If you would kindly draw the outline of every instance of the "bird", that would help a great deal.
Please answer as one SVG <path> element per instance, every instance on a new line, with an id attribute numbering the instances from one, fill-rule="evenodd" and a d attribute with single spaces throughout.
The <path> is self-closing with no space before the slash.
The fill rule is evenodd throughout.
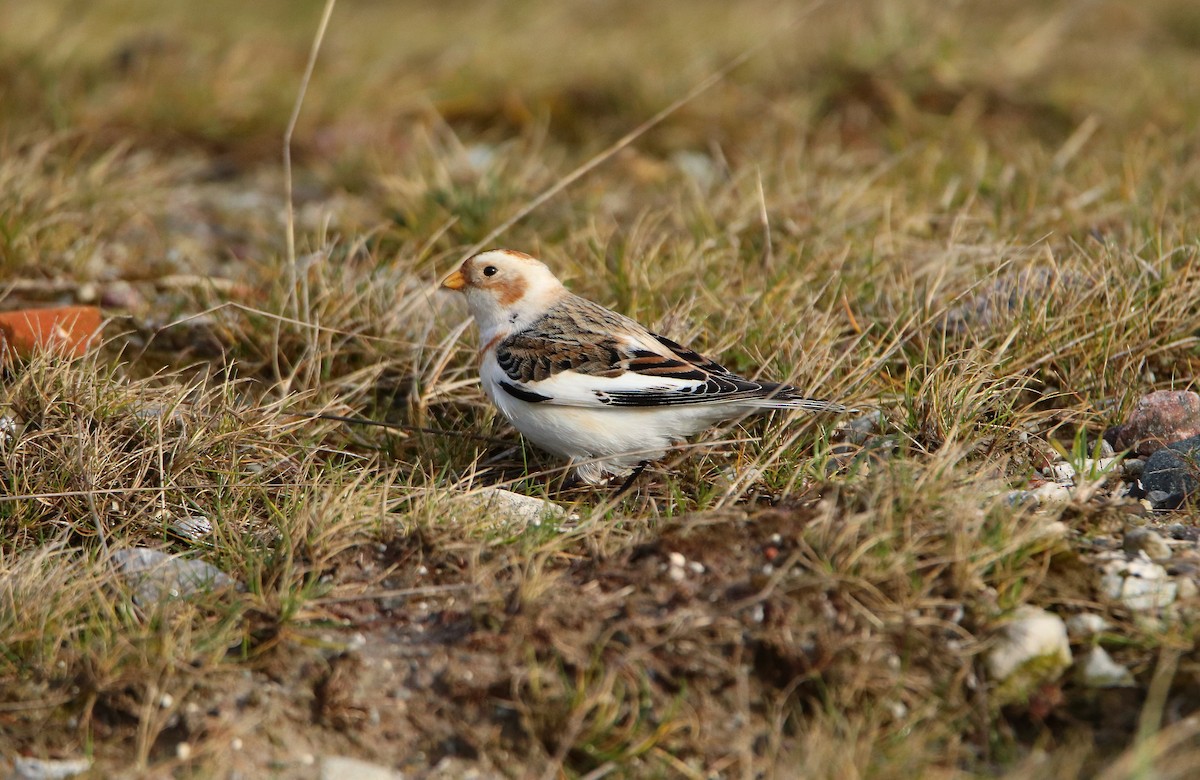
<path id="1" fill-rule="evenodd" d="M 743 378 L 705 356 L 596 303 L 571 293 L 545 264 L 527 253 L 497 248 L 470 257 L 442 281 L 441 287 L 465 295 L 467 306 L 480 332 L 480 381 L 485 394 L 517 431 L 539 448 L 567 459 L 579 481 L 600 486 L 617 477 L 628 477 L 620 493 L 650 464 L 690 437 L 722 421 L 776 408 L 838 413 L 847 411 L 840 403 L 810 398 L 793 386 Z"/>

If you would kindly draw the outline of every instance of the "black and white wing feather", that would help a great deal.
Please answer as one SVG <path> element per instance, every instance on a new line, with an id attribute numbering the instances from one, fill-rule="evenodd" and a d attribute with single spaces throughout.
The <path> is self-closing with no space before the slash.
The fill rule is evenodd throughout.
<path id="1" fill-rule="evenodd" d="M 572 295 L 554 306 L 527 328 L 509 336 L 497 344 L 495 356 L 500 373 L 497 384 L 510 395 L 528 402 L 587 407 L 652 407 L 737 404 L 749 408 L 799 408 L 824 411 L 841 411 L 841 405 L 808 398 L 791 386 L 747 380 L 702 355 L 667 338 L 652 333 L 630 319 L 584 299 Z"/>

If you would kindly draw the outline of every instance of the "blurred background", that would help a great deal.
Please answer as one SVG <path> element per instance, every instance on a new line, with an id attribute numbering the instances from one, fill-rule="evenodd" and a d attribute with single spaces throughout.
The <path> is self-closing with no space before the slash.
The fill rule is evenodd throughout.
<path id="1" fill-rule="evenodd" d="M 471 242 L 504 217 L 510 199 L 528 198 L 751 47 L 763 47 L 727 78 L 642 138 L 629 153 L 575 190 L 572 213 L 553 208 L 517 239 L 530 242 L 589 218 L 627 227 L 649 203 L 670 202 L 688 180 L 706 186 L 747 164 L 770 176 L 781 145 L 851 154 L 841 164 L 866 167 L 933 143 L 945 147 L 941 164 L 973 176 L 991 176 L 1039 146 L 1052 158 L 1072 136 L 1098 153 L 1125 154 L 1127 142 L 1153 146 L 1165 133 L 1194 131 L 1200 106 L 1200 6 L 1190 0 L 947 2 L 857 0 L 813 5 L 762 0 L 686 0 L 648 4 L 623 0 L 386 2 L 344 0 L 337 4 L 295 137 L 300 204 L 322 202 L 321 216 L 309 213 L 308 229 L 368 230 L 384 251 L 431 240 L 441 250 Z M 93 274 L 125 264 L 124 274 L 280 249 L 277 223 L 260 224 L 254 209 L 277 206 L 280 142 L 323 5 L 315 0 L 181 2 L 41 0 L 0 5 L 0 149 L 4 157 L 0 259 L 7 270 Z M 20 156 L 57 170 L 61 185 L 89 167 L 93 192 L 103 189 L 109 202 L 89 203 L 87 190 L 15 194 L 31 171 L 13 161 Z M 154 198 L 166 183 L 251 182 L 208 201 L 201 192 Z M 62 231 L 86 209 L 91 223 Z M 127 240 L 102 248 L 120 230 Z M 831 163 L 811 158 L 813 170 Z"/>

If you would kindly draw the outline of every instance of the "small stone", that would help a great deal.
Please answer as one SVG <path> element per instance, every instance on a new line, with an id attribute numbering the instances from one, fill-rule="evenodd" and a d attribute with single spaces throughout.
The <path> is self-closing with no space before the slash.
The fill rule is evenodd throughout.
<path id="1" fill-rule="evenodd" d="M 1200 396 L 1193 392 L 1181 391 L 1156 391 L 1142 397 L 1129 415 L 1125 423 L 1107 431 L 1105 437 L 1117 451 L 1129 449 L 1142 456 L 1150 455 L 1168 444 L 1200 435 Z"/>
<path id="2" fill-rule="evenodd" d="M 1069 636 L 1080 639 L 1088 638 L 1106 631 L 1111 626 L 1104 617 L 1093 613 L 1078 613 L 1067 619 L 1066 624 Z"/>
<path id="3" fill-rule="evenodd" d="M 678 552 L 671 552 L 668 556 L 668 574 L 669 578 L 676 582 L 680 582 L 686 578 L 687 574 L 685 567 L 687 563 L 686 557 Z"/>
<path id="4" fill-rule="evenodd" d="M 168 530 L 180 538 L 195 541 L 202 539 L 212 533 L 213 529 L 211 522 L 204 515 L 194 515 L 173 520 L 168 526 Z"/>
<path id="5" fill-rule="evenodd" d="M 1139 558 L 1127 561 L 1111 561 L 1105 565 L 1099 586 L 1101 592 L 1111 600 L 1118 601 L 1133 611 L 1147 612 L 1163 608 L 1174 602 L 1178 593 L 1178 584 L 1169 577 L 1164 566 Z"/>
<path id="6" fill-rule="evenodd" d="M 183 760 L 187 760 L 192 755 L 192 746 L 187 742 L 181 742 L 176 745 L 175 753 L 178 759 Z"/>
<path id="7" fill-rule="evenodd" d="M 1005 494 L 1005 499 L 1009 506 L 1015 508 L 1027 508 L 1032 509 L 1037 507 L 1040 502 L 1038 498 L 1033 492 L 1025 490 L 1014 490 Z"/>
<path id="8" fill-rule="evenodd" d="M 1142 527 L 1131 529 L 1125 532 L 1123 545 L 1126 552 L 1135 555 L 1144 552 L 1149 559 L 1157 561 L 1169 559 L 1173 552 L 1166 541 L 1154 530 Z"/>
<path id="9" fill-rule="evenodd" d="M 854 444 L 862 445 L 882 430 L 883 414 L 881 410 L 876 410 L 852 419 L 845 430 L 845 439 Z"/>
<path id="10" fill-rule="evenodd" d="M 494 488 L 486 488 L 460 496 L 458 501 L 473 508 L 480 508 L 495 519 L 502 522 L 538 525 L 545 519 L 564 519 L 567 514 L 563 507 L 552 502 L 502 489 Z"/>
<path id="11" fill-rule="evenodd" d="M 1179 507 L 1200 488 L 1200 434 L 1157 450 L 1147 459 L 1141 481 L 1148 498 L 1155 507 L 1171 509 Z M 1166 494 L 1166 498 L 1155 500 L 1154 496 L 1160 492 Z"/>
<path id="12" fill-rule="evenodd" d="M 1181 601 L 1194 599 L 1198 595 L 1200 595 L 1200 590 L 1195 581 L 1191 576 L 1178 576 L 1173 579 L 1177 586 L 1177 600 Z"/>
<path id="13" fill-rule="evenodd" d="M 64 780 L 86 772 L 91 768 L 92 761 L 86 758 L 57 760 L 22 757 L 14 757 L 12 780 Z"/>
<path id="14" fill-rule="evenodd" d="M 128 548 L 115 551 L 112 556 L 118 568 L 134 588 L 133 601 L 140 606 L 148 606 L 168 598 L 182 598 L 201 591 L 213 591 L 234 587 L 237 582 L 216 567 L 201 560 L 179 557 L 148 548 Z"/>
<path id="15" fill-rule="evenodd" d="M 403 775 L 388 767 L 349 757 L 331 756 L 324 756 L 321 761 L 319 780 L 403 780 Z"/>
<path id="16" fill-rule="evenodd" d="M 1200 527 L 1180 523 L 1176 523 L 1168 526 L 1164 529 L 1169 537 L 1176 540 L 1194 542 L 1200 541 Z"/>
<path id="17" fill-rule="evenodd" d="M 1047 482 L 1037 487 L 1031 492 L 1038 500 L 1040 505 L 1047 506 L 1063 505 L 1069 503 L 1071 497 L 1070 490 L 1066 487 L 1056 482 Z"/>
<path id="18" fill-rule="evenodd" d="M 1133 676 L 1129 669 L 1115 662 L 1103 648 L 1097 645 L 1091 648 L 1079 671 L 1079 679 L 1085 686 L 1096 688 L 1131 687 L 1135 684 Z"/>
<path id="19" fill-rule="evenodd" d="M 1072 464 L 1065 462 L 1052 463 L 1048 468 L 1050 473 L 1046 476 L 1064 485 L 1069 485 L 1073 484 L 1076 474 L 1076 470 Z"/>
<path id="20" fill-rule="evenodd" d="M 1143 474 L 1145 462 L 1137 458 L 1130 458 L 1122 462 L 1123 471 L 1126 478 L 1132 480 L 1139 479 Z"/>
<path id="21" fill-rule="evenodd" d="M 1148 509 L 1156 509 L 1171 508 L 1166 505 L 1172 500 L 1171 494 L 1162 490 L 1154 490 L 1147 493 L 1145 500 L 1149 505 Z"/>
<path id="22" fill-rule="evenodd" d="M 986 666 L 990 677 L 997 683 L 996 696 L 1001 703 L 1024 702 L 1041 686 L 1055 681 L 1072 662 L 1066 626 L 1061 618 L 1052 613 L 1027 605 L 1018 609 L 1011 620 L 1002 626 L 995 643 L 986 657 Z"/>

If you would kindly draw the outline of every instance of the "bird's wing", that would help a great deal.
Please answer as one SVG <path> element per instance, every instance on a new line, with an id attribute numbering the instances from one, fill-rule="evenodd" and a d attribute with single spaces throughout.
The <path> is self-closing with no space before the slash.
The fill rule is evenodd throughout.
<path id="1" fill-rule="evenodd" d="M 743 402 L 753 405 L 792 407 L 804 398 L 794 389 L 782 385 L 755 382 L 739 377 L 715 362 L 667 338 L 653 334 L 635 322 L 574 295 L 556 305 L 532 325 L 498 343 L 495 355 L 500 374 L 496 378 L 498 386 L 510 395 L 532 403 L 595 407 L 652 407 Z"/>

